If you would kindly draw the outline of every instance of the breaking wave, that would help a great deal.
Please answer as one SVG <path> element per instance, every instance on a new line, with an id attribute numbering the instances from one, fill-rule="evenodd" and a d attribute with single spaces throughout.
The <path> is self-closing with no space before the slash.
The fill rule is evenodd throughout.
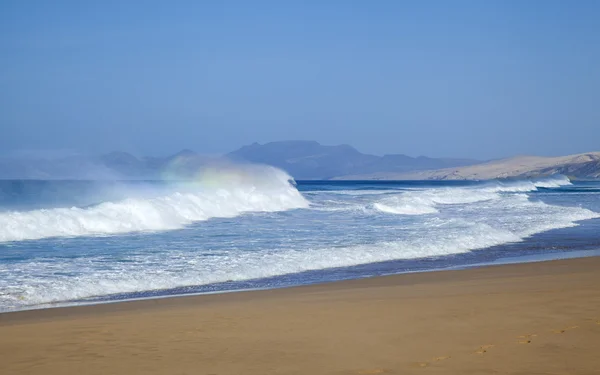
<path id="1" fill-rule="evenodd" d="M 403 215 L 420 215 L 433 214 L 439 212 L 437 206 L 442 205 L 467 204 L 497 199 L 501 198 L 503 193 L 523 193 L 536 191 L 539 188 L 558 188 L 562 186 L 573 185 L 566 177 L 560 176 L 540 180 L 528 181 L 497 181 L 479 186 L 455 188 L 434 188 L 423 191 L 406 191 L 393 195 L 385 197 L 373 204 L 373 208 L 384 213 Z"/>
<path id="2" fill-rule="evenodd" d="M 4 305 L 21 306 L 59 302 L 106 295 L 168 289 L 225 282 L 250 280 L 309 271 L 402 259 L 411 259 L 444 256 L 463 253 L 512 242 L 518 242 L 533 234 L 551 229 L 575 226 L 577 221 L 599 217 L 597 213 L 582 208 L 550 206 L 542 202 L 528 202 L 523 195 L 517 195 L 506 202 L 512 211 L 517 206 L 527 205 L 525 213 L 537 213 L 537 220 L 526 220 L 510 228 L 478 222 L 472 222 L 456 218 L 444 221 L 432 218 L 422 224 L 428 235 L 417 233 L 398 240 L 339 247 L 309 247 L 302 250 L 294 249 L 280 249 L 270 252 L 255 251 L 241 252 L 233 250 L 205 256 L 199 261 L 196 253 L 169 251 L 165 254 L 156 253 L 132 256 L 131 261 L 116 264 L 110 272 L 96 269 L 88 260 L 75 260 L 71 266 L 81 273 L 80 277 L 55 279 L 52 283 L 35 278 L 11 290 L 4 297 Z M 29 265 L 31 274 L 44 273 L 47 265 L 43 263 Z"/>
<path id="3" fill-rule="evenodd" d="M 105 202 L 89 207 L 80 207 L 41 209 L 26 211 L 12 211 L 0 213 L 0 242 L 30 240 L 52 237 L 64 237 L 106 235 L 142 231 L 155 231 L 177 229 L 194 222 L 219 217 L 234 217 L 246 212 L 270 212 L 309 207 L 308 203 L 295 187 L 290 183 L 291 177 L 282 171 L 271 167 L 261 166 L 249 166 L 242 168 L 224 170 L 220 172 L 206 173 L 200 182 L 178 186 L 164 195 L 139 198 L 133 197 L 113 202 Z"/>
<path id="4" fill-rule="evenodd" d="M 186 288 L 224 282 L 244 281 L 318 270 L 397 260 L 443 257 L 521 241 L 540 232 L 575 226 L 582 220 L 600 217 L 597 206 L 585 209 L 579 196 L 550 194 L 551 199 L 539 199 L 547 194 L 546 189 L 562 190 L 570 181 L 559 177 L 535 181 L 496 181 L 469 185 L 416 187 L 410 184 L 386 185 L 386 190 L 368 190 L 306 191 L 310 204 L 289 181 L 289 176 L 280 170 L 266 167 L 244 167 L 207 172 L 193 184 L 174 184 L 142 195 L 127 189 L 128 199 L 112 199 L 89 207 L 57 208 L 0 212 L 0 242 L 63 236 L 83 236 L 72 240 L 4 243 L 0 246 L 7 261 L 0 265 L 0 302 L 0 311 L 43 306 L 48 303 L 71 303 L 75 300 L 130 298 L 132 293 L 155 291 L 156 295 L 185 292 Z M 194 227 L 190 237 L 176 233 L 108 239 L 95 239 L 82 237 L 141 231 L 158 231 L 178 228 L 213 217 L 234 217 L 246 212 L 284 211 L 296 208 L 311 208 L 278 215 L 260 215 L 234 220 L 213 220 Z M 28 250 L 34 255 L 21 258 Z"/>

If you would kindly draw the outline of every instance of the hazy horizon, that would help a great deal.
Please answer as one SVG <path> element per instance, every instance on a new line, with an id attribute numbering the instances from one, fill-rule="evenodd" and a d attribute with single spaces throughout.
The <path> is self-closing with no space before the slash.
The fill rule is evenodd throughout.
<path id="1" fill-rule="evenodd" d="M 272 142 L 266 142 L 262 143 L 256 142 L 252 142 L 224 152 L 216 152 L 210 153 L 191 148 L 182 148 L 171 152 L 148 154 L 142 154 L 123 149 L 115 149 L 98 152 L 89 152 L 72 149 L 60 149 L 15 150 L 8 153 L 0 154 L 0 158 L 31 159 L 46 159 L 50 160 L 76 156 L 89 157 L 94 157 L 123 152 L 134 156 L 138 158 L 164 158 L 169 157 L 184 151 L 191 151 L 200 156 L 218 158 L 226 156 L 230 152 L 236 151 L 245 146 L 249 146 L 253 143 L 257 143 L 264 145 Z M 425 154 L 408 154 L 403 152 L 379 153 L 371 153 L 365 152 L 353 145 L 349 145 L 365 155 L 372 155 L 381 157 L 385 155 L 404 155 L 415 158 L 422 157 L 426 157 L 444 159 L 469 159 L 482 162 L 521 156 L 543 156 L 545 155 L 527 154 L 517 154 L 507 155 L 495 158 L 472 158 L 459 155 L 447 155 L 433 156 Z M 306 141 L 310 142 L 315 140 L 279 140 L 272 143 L 296 141 L 302 142 Z M 345 144 L 327 144 L 319 143 L 323 146 L 340 146 Z M 600 152 L 596 150 L 584 151 L 576 154 L 596 152 Z M 554 156 L 567 156 L 567 154 L 562 154 Z"/>
<path id="2" fill-rule="evenodd" d="M 524 154 L 551 156 L 597 151 L 600 134 L 600 66 L 600 3 L 594 1 L 526 3 L 514 1 L 401 2 L 385 1 L 371 3 L 331 1 L 319 2 L 232 1 L 210 4 L 182 1 L 172 4 L 150 0 L 141 7 L 133 3 L 23 2 L 11 0 L 0 3 L 0 130 L 0 155 L 68 152 L 90 154 L 124 151 L 140 156 L 165 156 L 187 148 L 208 155 L 223 154 L 249 144 L 285 140 L 314 140 L 325 145 L 349 144 L 365 154 L 398 154 L 490 160 Z"/>

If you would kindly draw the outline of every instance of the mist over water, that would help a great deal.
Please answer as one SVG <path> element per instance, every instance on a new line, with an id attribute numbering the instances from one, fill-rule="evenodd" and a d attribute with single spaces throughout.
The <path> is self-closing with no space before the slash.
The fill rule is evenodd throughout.
<path id="1" fill-rule="evenodd" d="M 0 242 L 38 239 L 52 237 L 69 237 L 91 235 L 104 235 L 142 231 L 153 231 L 177 229 L 194 222 L 201 221 L 216 217 L 235 217 L 245 212 L 260 211 L 265 212 L 307 207 L 308 203 L 290 183 L 291 177 L 281 171 L 271 167 L 247 166 L 222 171 L 218 173 L 205 172 L 199 180 L 185 183 L 174 183 L 158 186 L 146 185 L 139 183 L 134 186 L 123 184 L 119 186 L 111 186 L 113 196 L 123 197 L 114 201 L 106 201 L 84 207 L 77 206 L 0 212 Z"/>
<path id="2" fill-rule="evenodd" d="M 2 181 L 0 185 L 0 310 L 22 309 L 92 299 L 132 298 L 150 293 L 157 295 L 193 290 L 199 286 L 224 283 L 234 289 L 248 281 L 286 277 L 287 283 L 300 284 L 308 282 L 306 271 L 334 275 L 337 269 L 373 264 L 376 275 L 379 262 L 446 259 L 468 254 L 487 260 L 489 247 L 519 244 L 526 248 L 531 236 L 555 229 L 575 227 L 586 220 L 600 217 L 600 185 L 573 183 L 561 176 L 535 181 L 441 182 L 355 182 L 301 181 L 294 183 L 286 173 L 270 166 L 232 166 L 201 171 L 193 181 L 84 182 L 64 181 Z M 279 286 L 277 281 L 269 282 L 269 286 Z"/>

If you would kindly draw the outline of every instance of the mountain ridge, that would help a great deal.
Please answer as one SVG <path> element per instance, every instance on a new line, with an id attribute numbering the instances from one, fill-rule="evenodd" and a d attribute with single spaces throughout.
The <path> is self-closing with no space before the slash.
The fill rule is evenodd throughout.
<path id="1" fill-rule="evenodd" d="M 295 178 L 302 179 L 328 179 L 351 174 L 365 174 L 383 171 L 408 171 L 434 169 L 446 167 L 474 164 L 481 161 L 466 159 L 458 159 L 430 158 L 422 156 L 416 158 L 401 154 L 391 154 L 380 156 L 362 153 L 352 146 L 345 144 L 332 146 L 322 145 L 315 141 L 281 141 L 262 144 L 256 143 L 228 153 L 226 157 L 232 160 L 269 164 L 285 170 Z"/>
<path id="2" fill-rule="evenodd" d="M 546 157 L 523 155 L 489 161 L 455 158 L 433 158 L 425 156 L 412 157 L 404 154 L 387 154 L 380 156 L 364 153 L 347 144 L 333 145 L 323 145 L 316 141 L 304 140 L 299 141 L 289 140 L 262 144 L 255 142 L 220 156 L 207 156 L 188 149 L 163 157 L 138 157 L 123 151 L 116 151 L 97 156 L 72 155 L 49 159 L 37 158 L 0 158 L 0 179 L 192 179 L 206 166 L 218 166 L 224 163 L 257 163 L 270 165 L 283 169 L 296 179 L 343 179 L 380 180 L 441 180 L 458 179 L 465 180 L 507 178 L 527 178 L 561 174 L 580 179 L 600 179 L 600 152 L 592 152 L 556 157 Z"/>

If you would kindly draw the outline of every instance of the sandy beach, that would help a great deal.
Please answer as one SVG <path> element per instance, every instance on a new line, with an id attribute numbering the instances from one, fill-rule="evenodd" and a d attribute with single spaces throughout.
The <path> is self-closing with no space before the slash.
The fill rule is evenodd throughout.
<path id="1" fill-rule="evenodd" d="M 0 314 L 0 374 L 249 374 L 600 374 L 600 257 L 498 266 L 464 270 L 399 275 L 284 289 L 160 299 Z"/>

